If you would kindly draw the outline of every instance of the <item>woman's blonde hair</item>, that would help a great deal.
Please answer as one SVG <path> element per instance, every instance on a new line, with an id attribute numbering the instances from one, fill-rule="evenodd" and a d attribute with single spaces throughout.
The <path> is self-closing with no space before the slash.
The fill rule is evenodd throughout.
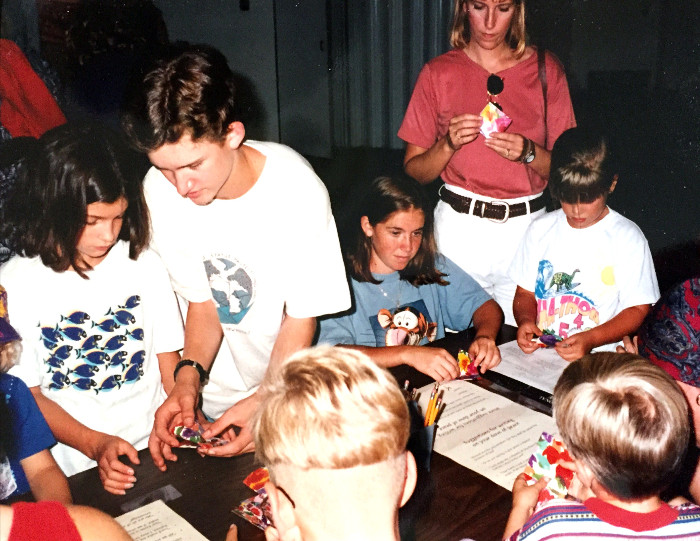
<path id="1" fill-rule="evenodd" d="M 373 464 L 396 457 L 405 451 L 409 433 L 410 420 L 406 402 L 393 376 L 360 352 L 347 348 L 321 346 L 300 351 L 291 357 L 278 369 L 270 372 L 259 388 L 262 403 L 251 422 L 256 448 L 256 458 L 266 466 L 291 465 L 301 468 L 341 469 Z"/>
<path id="2" fill-rule="evenodd" d="M 526 46 L 525 11 L 525 5 L 524 0 L 513 0 L 515 12 L 511 21 L 511 25 L 506 36 L 506 41 L 513 51 L 516 58 L 520 58 L 524 54 Z M 471 0 L 454 0 L 454 6 L 452 22 L 450 33 L 450 43 L 453 48 L 460 49 L 464 48 L 470 40 L 470 31 L 468 21 L 468 14 L 465 5 Z"/>
<path id="3" fill-rule="evenodd" d="M 588 466 L 597 481 L 619 499 L 637 499 L 659 494 L 672 480 L 683 460 L 688 446 L 690 428 L 686 401 L 676 382 L 661 369 L 638 355 L 605 352 L 587 355 L 567 366 L 554 389 L 554 416 L 562 438 L 572 456 Z"/>

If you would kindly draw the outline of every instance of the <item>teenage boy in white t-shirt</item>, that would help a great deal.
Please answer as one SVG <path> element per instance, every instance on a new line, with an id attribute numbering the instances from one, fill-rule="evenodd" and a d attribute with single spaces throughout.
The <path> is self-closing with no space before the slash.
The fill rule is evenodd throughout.
<path id="1" fill-rule="evenodd" d="M 561 357 L 572 362 L 595 348 L 614 350 L 615 343 L 638 329 L 652 305 L 660 296 L 649 245 L 639 227 L 607 206 L 607 198 L 615 188 L 618 178 L 612 167 L 610 154 L 604 138 L 579 128 L 573 128 L 563 133 L 553 147 L 549 184 L 552 197 L 561 202 L 561 209 L 543 216 L 531 223 L 512 263 L 509 274 L 517 285 L 513 308 L 518 328 L 517 343 L 526 354 L 539 348 L 537 338 L 548 333 Z"/>
<path id="2" fill-rule="evenodd" d="M 187 302 L 186 335 L 182 361 L 171 369 L 176 374 L 175 387 L 157 413 L 150 448 L 156 465 L 165 470 L 165 459 L 176 460 L 171 448 L 177 442 L 167 429 L 174 423 L 192 425 L 199 392 L 211 367 L 208 384 L 203 387 L 203 411 L 216 421 L 205 435 L 218 434 L 233 426 L 241 429 L 237 436 L 229 429 L 230 444 L 210 450 L 211 455 L 227 456 L 249 451 L 254 447 L 247 423 L 258 402 L 256 390 L 265 373 L 292 353 L 311 344 L 318 316 L 347 309 L 351 302 L 327 191 L 306 160 L 289 148 L 278 144 L 245 140 L 245 129 L 235 110 L 233 76 L 222 53 L 204 45 L 179 45 L 157 60 L 130 90 L 121 122 L 132 143 L 147 154 L 153 166 L 143 181 L 153 227 L 153 245 L 168 269 L 174 289 Z"/>

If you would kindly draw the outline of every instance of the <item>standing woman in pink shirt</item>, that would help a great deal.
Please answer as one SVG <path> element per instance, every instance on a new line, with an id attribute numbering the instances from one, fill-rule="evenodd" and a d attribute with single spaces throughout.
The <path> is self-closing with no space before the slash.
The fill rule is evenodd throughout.
<path id="1" fill-rule="evenodd" d="M 544 191 L 549 173 L 551 147 L 560 133 L 576 125 L 567 82 L 562 66 L 554 55 L 525 44 L 525 0 L 454 0 L 454 13 L 450 41 L 452 50 L 429 61 L 420 73 L 398 135 L 407 143 L 404 166 L 409 175 L 426 184 L 440 176 L 445 183 L 435 213 L 435 224 L 439 250 L 475 278 L 503 308 L 506 323 L 513 325 L 512 307 L 515 285 L 507 278 L 507 269 L 529 222 L 544 212 Z M 482 110 L 490 103 L 513 121 L 502 131 L 494 131 L 488 138 L 482 133 Z"/>

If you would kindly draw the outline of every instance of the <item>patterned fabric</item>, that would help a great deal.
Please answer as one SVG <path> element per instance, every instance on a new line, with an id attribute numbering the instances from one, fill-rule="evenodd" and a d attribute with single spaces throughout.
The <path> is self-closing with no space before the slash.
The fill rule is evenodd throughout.
<path id="1" fill-rule="evenodd" d="M 538 507 L 522 528 L 510 537 L 510 541 L 527 540 L 531 541 L 576 539 L 617 541 L 634 539 L 655 540 L 667 539 L 682 540 L 700 540 L 700 508 L 692 503 L 674 507 L 664 504 L 656 510 L 649 513 L 643 513 L 628 511 L 595 498 L 591 498 L 583 502 L 555 499 L 545 503 Z"/>
<path id="2" fill-rule="evenodd" d="M 653 308 L 640 328 L 638 335 L 639 353 L 663 369 L 675 379 L 700 388 L 700 276 L 685 281 L 668 291 Z"/>

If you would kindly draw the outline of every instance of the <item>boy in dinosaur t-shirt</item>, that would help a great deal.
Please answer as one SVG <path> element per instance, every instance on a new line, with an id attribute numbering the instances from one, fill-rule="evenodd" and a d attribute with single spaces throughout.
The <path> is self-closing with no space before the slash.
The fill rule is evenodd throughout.
<path id="1" fill-rule="evenodd" d="M 561 209 L 543 216 L 531 223 L 510 268 L 509 274 L 518 286 L 513 303 L 514 315 L 518 326 L 517 343 L 525 353 L 531 353 L 544 343 L 553 344 L 560 356 L 569 361 L 574 361 L 595 348 L 611 350 L 624 335 L 634 333 L 660 294 L 648 244 L 639 227 L 607 206 L 607 197 L 615 188 L 618 178 L 612 167 L 607 145 L 603 137 L 590 134 L 580 128 L 574 128 L 562 133 L 552 150 L 549 186 L 553 199 L 559 200 Z"/>

